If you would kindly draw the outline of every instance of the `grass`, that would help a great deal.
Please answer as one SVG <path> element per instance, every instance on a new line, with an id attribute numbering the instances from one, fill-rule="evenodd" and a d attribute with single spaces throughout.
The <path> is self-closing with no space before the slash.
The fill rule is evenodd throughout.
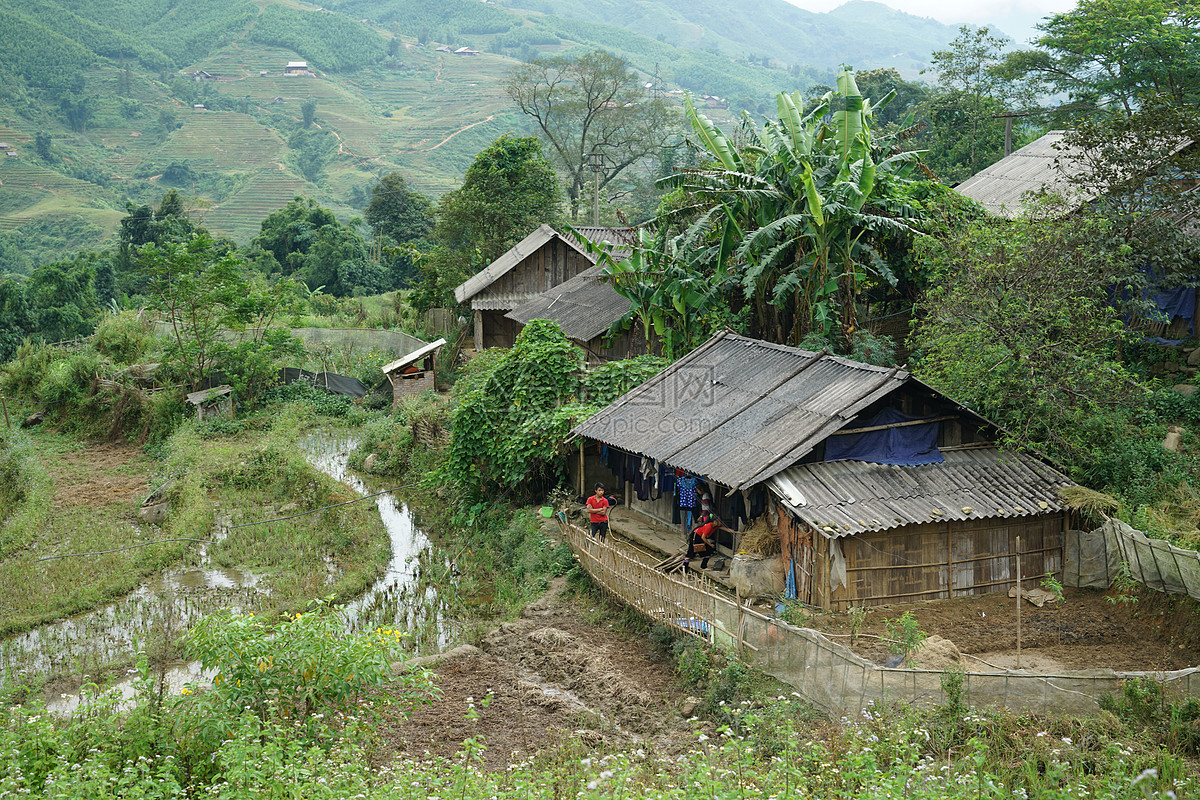
<path id="1" fill-rule="evenodd" d="M 230 435 L 211 434 L 189 421 L 169 440 L 162 462 L 131 448 L 126 462 L 115 469 L 110 463 L 101 476 L 89 470 L 88 445 L 52 431 L 38 431 L 32 440 L 40 463 L 21 529 L 19 547 L 6 547 L 0 560 L 0 604 L 5 610 L 0 632 L 9 634 L 93 608 L 132 591 L 148 576 L 167 568 L 199 564 L 199 544 L 176 542 L 106 554 L 38 562 L 42 556 L 115 550 L 130 544 L 176 538 L 213 539 L 217 517 L 227 515 L 236 523 L 270 518 L 289 501 L 306 510 L 352 498 L 348 490 L 310 467 L 293 445 L 301 429 L 319 421 L 303 408 L 291 407 L 257 430 L 252 427 Z M 372 505 L 358 504 L 278 523 L 234 529 L 209 550 L 212 564 L 249 569 L 259 577 L 267 608 L 293 609 L 318 596 L 334 595 L 345 600 L 362 592 L 382 570 L 389 554 L 388 538 Z M 150 487 L 170 479 L 171 513 L 161 528 L 138 523 L 136 509 Z M 76 502 L 71 498 L 97 477 L 110 481 L 127 473 L 131 489 L 109 501 Z"/>

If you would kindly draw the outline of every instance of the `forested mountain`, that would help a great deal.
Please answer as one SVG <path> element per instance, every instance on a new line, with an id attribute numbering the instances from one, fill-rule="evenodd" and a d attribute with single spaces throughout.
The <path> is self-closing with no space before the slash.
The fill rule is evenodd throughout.
<path id="1" fill-rule="evenodd" d="M 807 65 L 830 70 L 844 63 L 862 68 L 893 67 L 910 78 L 929 64 L 929 54 L 953 40 L 958 27 L 900 12 L 870 0 L 852 0 L 828 13 L 809 12 L 782 0 L 620 0 L 499 0 L 501 5 L 590 22 L 617 25 L 640 34 L 683 47 L 718 52 L 736 57 L 767 58 L 787 64 Z"/>

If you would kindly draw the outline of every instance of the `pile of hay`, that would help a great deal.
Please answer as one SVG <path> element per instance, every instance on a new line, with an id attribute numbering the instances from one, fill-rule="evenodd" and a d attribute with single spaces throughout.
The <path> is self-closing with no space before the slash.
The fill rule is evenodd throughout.
<path id="1" fill-rule="evenodd" d="M 778 554 L 781 550 L 780 534 L 767 520 L 765 516 L 760 516 L 747 528 L 740 533 L 739 551 L 767 556 Z"/>
<path id="2" fill-rule="evenodd" d="M 1098 526 L 1115 515 L 1120 506 L 1119 501 L 1107 494 L 1080 486 L 1067 486 L 1059 488 L 1058 493 L 1072 510 L 1079 512 L 1089 524 Z"/>

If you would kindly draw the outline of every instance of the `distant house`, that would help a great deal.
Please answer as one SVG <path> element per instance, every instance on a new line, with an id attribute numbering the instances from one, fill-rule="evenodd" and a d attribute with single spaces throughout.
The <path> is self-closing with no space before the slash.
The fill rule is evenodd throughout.
<path id="1" fill-rule="evenodd" d="M 974 200 L 990 213 L 999 217 L 1016 218 L 1024 211 L 1030 196 L 1045 191 L 1065 195 L 1071 208 L 1078 208 L 1095 197 L 1081 191 L 1071 180 L 1083 172 L 1083 167 L 1061 143 L 1066 131 L 1055 129 L 979 172 L 956 186 L 956 191 Z"/>
<path id="2" fill-rule="evenodd" d="M 479 350 L 489 347 L 511 347 L 523 323 L 507 316 L 511 312 L 537 299 L 546 292 L 565 283 L 595 265 L 596 257 L 589 254 L 583 244 L 547 225 L 543 225 L 455 290 L 456 302 L 469 303 L 474 315 L 475 348 Z M 579 232 L 593 240 L 616 241 L 619 234 L 612 229 L 598 228 L 581 228 Z"/>
<path id="3" fill-rule="evenodd" d="M 609 340 L 607 335 L 612 326 L 630 311 L 630 300 L 617 293 L 609 281 L 600 280 L 604 265 L 596 264 L 570 279 L 552 288 L 508 313 L 505 318 L 524 326 L 534 319 L 547 319 L 555 322 L 567 337 L 583 350 L 591 363 L 621 359 L 647 353 L 646 338 L 641 330 L 627 331 Z M 594 241 L 605 241 L 618 246 L 612 254 L 617 260 L 626 257 L 631 238 L 627 229 L 581 228 L 581 233 Z M 658 339 L 652 335 L 651 343 Z"/>
<path id="4" fill-rule="evenodd" d="M 437 352 L 447 343 L 443 337 L 422 347 L 382 367 L 382 371 L 390 382 L 393 390 L 393 404 L 399 403 L 403 397 L 417 395 L 427 390 L 435 390 L 436 384 L 434 365 Z"/>
<path id="5" fill-rule="evenodd" d="M 477 51 L 465 46 L 453 51 L 456 55 L 465 55 L 472 56 L 479 55 L 479 51 Z"/>
<path id="6" fill-rule="evenodd" d="M 989 214 L 999 217 L 1014 219 L 1024 213 L 1033 197 L 1043 193 L 1053 193 L 1063 198 L 1067 215 L 1097 200 L 1104 191 L 1103 187 L 1082 185 L 1078 180 L 1088 168 L 1082 152 L 1063 143 L 1066 130 L 1051 131 L 986 168 L 956 186 L 956 191 L 980 204 Z M 1167 338 L 1172 341 L 1184 338 L 1200 311 L 1200 292 L 1184 285 L 1147 295 L 1158 306 Z M 1172 148 L 1177 153 L 1193 145 L 1192 140 L 1181 140 Z M 1180 226 L 1193 226 L 1194 222 L 1185 216 L 1176 216 Z"/>
<path id="7" fill-rule="evenodd" d="M 288 62 L 284 70 L 284 75 L 299 75 L 310 74 L 310 71 L 306 61 L 294 61 L 292 62 Z"/>
<path id="8" fill-rule="evenodd" d="M 268 76 L 269 72 L 268 70 L 260 70 L 259 77 L 264 77 Z"/>
<path id="9" fill-rule="evenodd" d="M 15 150 L 8 150 L 4 152 L 6 153 L 6 157 L 13 158 L 18 157 L 18 152 Z"/>
<path id="10" fill-rule="evenodd" d="M 442 45 L 436 48 L 435 51 L 440 52 L 453 53 L 454 51 L 450 47 Z"/>
<path id="11" fill-rule="evenodd" d="M 203 81 L 208 81 L 217 80 L 216 76 L 204 70 L 197 70 L 193 75 L 194 80 L 198 82 Z"/>
<path id="12" fill-rule="evenodd" d="M 206 110 L 206 106 L 203 104 L 193 104 L 193 110 Z"/>

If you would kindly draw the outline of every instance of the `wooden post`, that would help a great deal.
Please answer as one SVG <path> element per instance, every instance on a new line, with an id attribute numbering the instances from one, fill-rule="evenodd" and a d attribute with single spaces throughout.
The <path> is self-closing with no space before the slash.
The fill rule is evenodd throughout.
<path id="1" fill-rule="evenodd" d="M 1022 633 L 1021 625 L 1022 621 L 1021 617 L 1022 609 L 1021 567 L 1020 552 L 1020 535 L 1016 536 L 1016 550 L 1015 554 L 1016 560 L 1017 612 L 1017 644 L 1016 665 L 1017 669 L 1021 669 L 1021 655 Z"/>
<path id="2" fill-rule="evenodd" d="M 743 621 L 743 608 L 740 584 L 736 589 L 737 614 L 736 619 L 736 637 L 738 654 L 740 658 L 744 658 Z"/>
<path id="3" fill-rule="evenodd" d="M 6 427 L 11 429 L 11 423 L 9 417 L 7 408 L 6 399 L 4 396 L 0 396 L 0 404 L 2 404 Z"/>
<path id="4" fill-rule="evenodd" d="M 953 553 L 952 528 L 951 523 L 946 523 L 947 529 L 947 565 L 948 569 L 947 592 L 949 599 L 954 597 Z"/>
<path id="5" fill-rule="evenodd" d="M 581 437 L 579 445 L 579 486 L 580 494 L 585 497 L 587 496 L 585 473 L 585 463 L 584 444 Z"/>

